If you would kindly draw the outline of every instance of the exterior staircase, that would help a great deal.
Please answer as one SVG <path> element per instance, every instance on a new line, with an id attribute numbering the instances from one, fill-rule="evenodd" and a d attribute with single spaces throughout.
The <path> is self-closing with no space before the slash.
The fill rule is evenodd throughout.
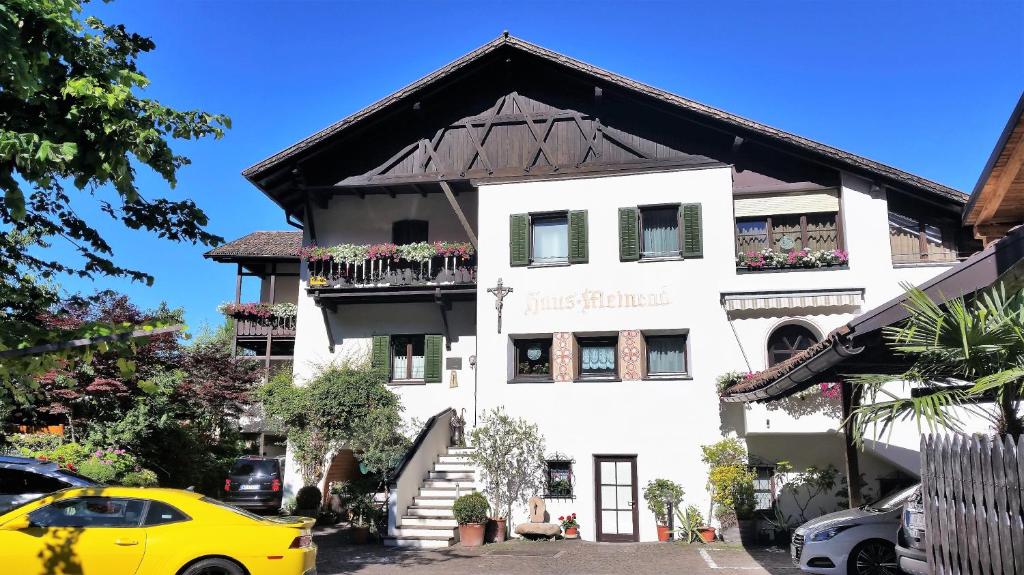
<path id="1" fill-rule="evenodd" d="M 399 520 L 393 536 L 385 537 L 384 542 L 385 546 L 416 548 L 439 548 L 454 545 L 458 540 L 458 531 L 452 508 L 456 498 L 467 493 L 477 491 L 476 470 L 468 458 L 473 448 L 450 447 L 445 454 L 440 456 L 421 484 L 418 494 Z"/>

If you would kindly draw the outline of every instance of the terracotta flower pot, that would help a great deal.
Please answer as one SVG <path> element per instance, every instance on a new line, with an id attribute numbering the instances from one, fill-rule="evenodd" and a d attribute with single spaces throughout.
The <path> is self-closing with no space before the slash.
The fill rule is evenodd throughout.
<path id="1" fill-rule="evenodd" d="M 565 538 L 578 538 L 578 527 L 570 527 L 565 529 Z"/>
<path id="2" fill-rule="evenodd" d="M 358 544 L 360 545 L 367 544 L 369 540 L 369 527 L 351 527 L 351 537 L 354 544 Z"/>
<path id="3" fill-rule="evenodd" d="M 715 528 L 710 526 L 706 527 L 702 527 L 698 529 L 699 532 L 703 541 L 707 543 L 711 543 L 715 540 L 716 532 Z"/>
<path id="4" fill-rule="evenodd" d="M 669 535 L 670 535 L 668 526 L 659 524 L 657 526 L 658 540 L 661 542 L 665 542 L 669 541 Z"/>
<path id="5" fill-rule="evenodd" d="M 487 523 L 485 539 L 487 543 L 500 543 L 505 541 L 507 537 L 507 522 L 505 518 L 490 518 Z"/>
<path id="6" fill-rule="evenodd" d="M 483 545 L 486 523 L 480 523 L 478 524 L 460 524 L 459 529 L 460 543 L 466 547 L 474 547 Z"/>

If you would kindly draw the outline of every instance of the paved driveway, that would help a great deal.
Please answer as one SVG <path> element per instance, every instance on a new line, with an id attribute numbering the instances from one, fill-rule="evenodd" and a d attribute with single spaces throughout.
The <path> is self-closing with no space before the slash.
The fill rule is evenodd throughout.
<path id="1" fill-rule="evenodd" d="M 656 543 L 606 544 L 577 541 L 531 542 L 519 540 L 476 548 L 453 547 L 439 550 L 410 551 L 384 548 L 376 545 L 356 546 L 343 543 L 343 533 L 323 533 L 316 537 L 319 548 L 318 575 L 362 574 L 371 575 L 486 575 L 647 574 L 657 575 L 698 573 L 710 575 L 796 575 L 800 572 L 793 566 L 786 552 L 776 549 L 745 550 L 735 546 L 719 545 L 711 546 Z"/>

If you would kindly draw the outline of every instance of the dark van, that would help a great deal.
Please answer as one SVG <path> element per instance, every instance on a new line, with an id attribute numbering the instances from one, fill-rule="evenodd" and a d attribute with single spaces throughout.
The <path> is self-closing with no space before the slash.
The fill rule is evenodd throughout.
<path id="1" fill-rule="evenodd" d="M 224 485 L 224 502 L 243 508 L 268 512 L 276 512 L 282 506 L 283 482 L 283 465 L 279 459 L 266 457 L 246 456 L 237 459 L 232 466 Z"/>

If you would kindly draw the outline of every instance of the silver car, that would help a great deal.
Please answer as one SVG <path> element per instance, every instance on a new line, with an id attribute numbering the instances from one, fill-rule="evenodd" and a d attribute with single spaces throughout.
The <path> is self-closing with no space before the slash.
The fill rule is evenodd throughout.
<path id="1" fill-rule="evenodd" d="M 897 492 L 871 504 L 822 516 L 807 522 L 795 530 L 791 546 L 791 554 L 795 564 L 803 571 L 823 575 L 896 575 L 898 571 L 894 546 L 896 542 L 902 505 L 917 489 L 916 485 Z"/>
<path id="2" fill-rule="evenodd" d="M 42 461 L 26 457 L 10 456 L 0 456 L 0 514 L 18 505 L 46 494 L 70 487 L 80 487 L 99 486 L 97 482 L 66 469 L 62 469 L 55 463 Z"/>

